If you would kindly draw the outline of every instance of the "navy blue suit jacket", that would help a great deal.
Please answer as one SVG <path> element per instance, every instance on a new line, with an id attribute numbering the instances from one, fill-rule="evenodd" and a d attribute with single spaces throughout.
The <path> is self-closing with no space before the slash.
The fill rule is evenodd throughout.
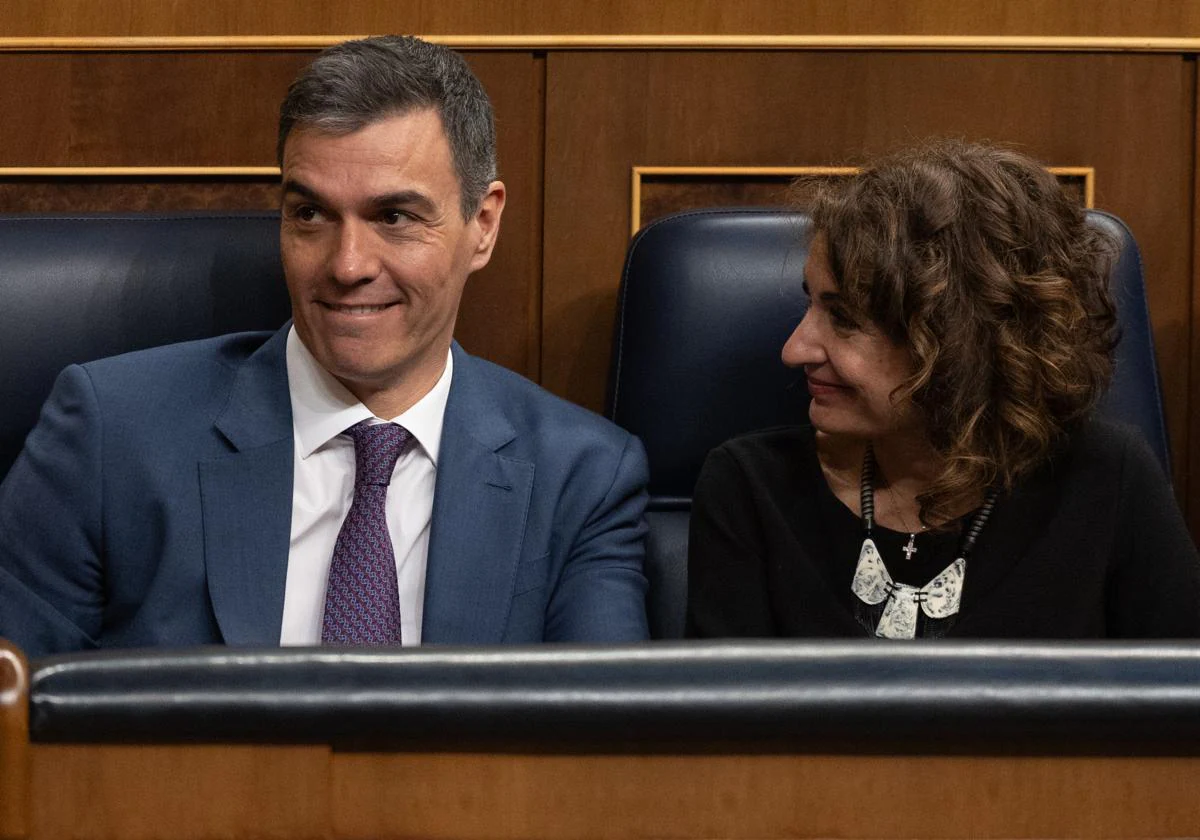
<path id="1" fill-rule="evenodd" d="M 285 360 L 286 328 L 277 333 L 246 333 L 163 347 L 70 367 L 61 374 L 36 426 L 0 489 L 0 632 L 33 655 L 91 647 L 207 644 L 270 645 L 279 643 L 290 535 L 294 442 Z M 454 348 L 454 370 L 438 463 L 429 548 L 423 626 L 424 642 L 465 644 L 635 640 L 647 637 L 643 556 L 646 459 L 639 441 L 596 415 L 556 398 L 518 375 Z"/>

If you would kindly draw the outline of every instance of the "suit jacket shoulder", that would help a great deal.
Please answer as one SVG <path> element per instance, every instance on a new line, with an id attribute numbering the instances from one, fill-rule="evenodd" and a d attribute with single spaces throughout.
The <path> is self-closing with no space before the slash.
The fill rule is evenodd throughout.
<path id="1" fill-rule="evenodd" d="M 0 487 L 0 600 L 12 608 L 0 612 L 0 630 L 34 654 L 104 645 L 185 645 L 225 641 L 278 642 L 278 629 L 269 630 L 274 603 L 248 610 L 256 624 L 219 622 L 225 603 L 236 613 L 261 593 L 261 580 L 275 577 L 257 558 L 249 571 L 240 570 L 247 555 L 285 566 L 291 489 L 291 419 L 283 351 L 287 328 L 275 333 L 247 333 L 150 349 L 70 367 L 61 373 L 19 458 Z M 251 535 L 234 551 L 224 552 L 222 539 L 235 533 Z"/>
<path id="2" fill-rule="evenodd" d="M 287 334 L 285 330 L 280 333 L 246 332 L 146 349 L 82 364 L 81 368 L 106 414 L 128 426 L 161 428 L 177 444 L 196 435 L 207 436 L 216 417 L 228 404 L 231 388 L 245 363 L 263 348 L 273 336 Z M 272 361 L 280 366 L 272 372 L 276 382 L 286 393 L 286 369 L 282 366 L 283 356 Z M 279 387 L 275 391 L 274 407 L 278 407 Z"/>

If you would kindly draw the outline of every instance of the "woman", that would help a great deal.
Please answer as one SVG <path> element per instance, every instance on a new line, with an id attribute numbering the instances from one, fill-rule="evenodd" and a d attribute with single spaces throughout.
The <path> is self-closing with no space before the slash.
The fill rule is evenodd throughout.
<path id="1" fill-rule="evenodd" d="M 1116 336 L 1114 304 L 1107 286 L 1114 249 L 1039 164 L 1011 150 L 943 141 L 890 157 L 816 198 L 805 282 L 811 305 L 783 348 L 783 362 L 803 372 L 812 398 L 807 426 L 769 430 L 730 441 L 710 454 L 695 489 L 689 557 L 689 629 L 696 636 L 1069 637 L 1179 637 L 1200 635 L 1200 563 L 1161 469 L 1135 432 L 1088 417 L 1109 379 Z"/>

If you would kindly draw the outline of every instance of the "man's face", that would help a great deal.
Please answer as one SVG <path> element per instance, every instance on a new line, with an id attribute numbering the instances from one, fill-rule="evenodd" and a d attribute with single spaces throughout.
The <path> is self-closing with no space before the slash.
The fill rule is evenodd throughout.
<path id="1" fill-rule="evenodd" d="M 442 373 L 467 275 L 488 264 L 505 199 L 504 184 L 493 182 L 474 217 L 464 220 L 460 208 L 460 190 L 445 132 L 436 110 L 419 110 L 373 123 L 341 137 L 301 126 L 291 133 L 284 148 L 281 252 L 297 333 L 314 357 L 378 416 L 389 418 L 401 413 L 423 396 Z"/>

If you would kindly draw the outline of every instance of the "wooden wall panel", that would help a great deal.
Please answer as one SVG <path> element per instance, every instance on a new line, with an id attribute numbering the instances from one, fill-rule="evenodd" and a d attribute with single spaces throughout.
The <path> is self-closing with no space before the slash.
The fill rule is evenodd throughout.
<path id="1" fill-rule="evenodd" d="M 0 166 L 262 166 L 275 164 L 275 127 L 279 104 L 291 80 L 312 55 L 298 53 L 210 52 L 206 53 L 96 53 L 0 54 L 0 77 L 9 81 L 0 87 L 0 108 L 7 125 L 0 148 Z"/>
<path id="2" fill-rule="evenodd" d="M 508 190 L 500 237 L 489 266 L 470 278 L 465 294 L 455 335 L 465 348 L 537 380 L 540 376 L 542 312 L 541 292 L 544 98 L 545 60 L 527 53 L 478 53 L 467 56 L 492 99 L 496 111 L 499 173 Z"/>
<path id="3" fill-rule="evenodd" d="M 330 35 L 405 32 L 434 35 L 491 34 L 856 34 L 1136 36 L 1161 37 L 1200 36 L 1200 4 L 1183 0 L 877 0 L 654 0 L 584 0 L 549 2 L 542 0 L 442 0 L 438 2 L 398 3 L 382 0 L 337 3 L 324 0 L 178 0 L 8 0 L 0 5 L 0 36 Z"/>
<path id="4" fill-rule="evenodd" d="M 805 209 L 815 196 L 819 186 L 852 176 L 856 169 L 850 167 L 772 168 L 715 167 L 710 170 L 694 167 L 638 167 L 634 173 L 631 230 L 635 231 L 657 219 L 671 214 L 696 208 L 720 206 L 789 206 Z M 1094 173 L 1075 168 L 1067 170 L 1050 166 L 1066 196 L 1084 207 L 1091 207 L 1091 185 Z M 0 197 L 3 188 L 0 180 Z"/>
<path id="5" fill-rule="evenodd" d="M 228 177 L 112 177 L 96 176 L 66 177 L 48 174 L 32 177 L 0 176 L 0 213 L 106 212 L 118 208 L 123 211 L 253 210 L 260 211 L 277 210 L 280 205 L 280 187 L 278 175 L 250 178 Z"/>
<path id="6" fill-rule="evenodd" d="M 818 838 L 955 838 L 1072 837 L 1147 838 L 1194 834 L 1200 814 L 1200 802 L 1192 793 L 1200 759 L 1175 757 L 835 755 L 538 755 L 334 753 L 332 791 L 334 836 L 352 838 L 444 838 L 448 840 L 568 840 L 670 838 L 723 838 L 727 840 Z M 378 807 L 393 798 L 397 807 Z"/>
<path id="7" fill-rule="evenodd" d="M 28 838 L 75 838 L 93 840 L 159 840 L 163 838 L 288 838 L 294 840 L 328 837 L 330 748 L 324 745 L 269 746 L 196 744 L 185 750 L 163 745 L 38 745 L 32 748 L 30 825 Z"/>
<path id="8" fill-rule="evenodd" d="M 0 167 L 273 166 L 278 105 L 294 75 L 312 56 L 312 52 L 224 51 L 188 53 L 0 53 L 0 113 L 6 116 L 0 134 Z M 467 58 L 489 91 L 497 112 L 501 174 L 510 190 L 501 239 L 490 265 L 471 279 L 456 332 L 466 348 L 513 369 L 536 377 L 540 351 L 540 241 L 544 62 L 529 53 L 470 53 Z M 219 206 L 185 177 L 164 189 L 162 179 L 147 179 L 141 185 L 126 179 L 94 178 L 56 185 L 43 177 L 39 180 L 3 179 L 0 196 L 13 210 L 25 206 L 47 211 L 143 209 L 162 192 L 157 206 L 186 207 L 189 193 L 195 207 Z M 228 210 L 248 205 L 241 199 L 230 202 Z"/>
<path id="9" fill-rule="evenodd" d="M 1193 188 L 1190 238 L 1192 295 L 1188 312 L 1189 332 L 1189 354 L 1191 363 L 1189 396 L 1200 392 L 1200 75 L 1198 75 L 1196 97 L 1193 103 Z M 1194 541 L 1200 544 L 1200 400 L 1192 396 L 1188 406 L 1188 421 L 1192 445 L 1186 453 L 1189 480 L 1185 488 L 1187 492 L 1184 509 Z M 1180 460 L 1181 454 L 1176 450 L 1175 457 Z"/>
<path id="10" fill-rule="evenodd" d="M 29 830 L 31 752 L 28 733 L 29 701 L 29 672 L 28 663 L 23 654 L 16 646 L 4 639 L 0 639 L 0 838 L 25 837 Z"/>
<path id="11" fill-rule="evenodd" d="M 31 804 L 27 840 L 210 840 L 214 838 L 385 840 L 621 840 L 716 838 L 727 840 L 795 840 L 799 838 L 1194 838 L 1200 810 L 1194 787 L 1200 760 L 1192 756 L 1023 755 L 689 754 L 386 753 L 330 751 L 325 745 L 36 745 L 32 745 Z"/>
<path id="12" fill-rule="evenodd" d="M 1128 55 L 873 53 L 639 53 L 551 53 L 548 72 L 545 279 L 544 383 L 569 399 L 597 409 L 602 403 L 616 293 L 630 222 L 630 173 L 633 165 L 792 166 L 859 163 L 866 157 L 932 134 L 984 138 L 1016 144 L 1051 165 L 1096 167 L 1096 206 L 1116 212 L 1130 224 L 1142 245 L 1179 477 L 1183 478 L 1188 427 L 1189 341 L 1193 65 L 1179 56 Z"/>

